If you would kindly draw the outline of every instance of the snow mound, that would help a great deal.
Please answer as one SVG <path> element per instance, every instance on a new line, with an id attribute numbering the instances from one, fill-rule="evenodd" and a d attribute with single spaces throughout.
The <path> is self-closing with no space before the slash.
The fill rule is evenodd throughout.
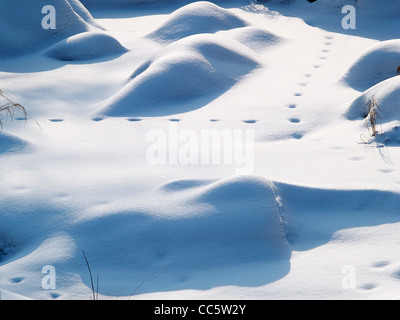
<path id="1" fill-rule="evenodd" d="M 291 184 L 280 183 L 274 182 L 276 191 L 283 200 L 285 221 L 287 222 L 287 238 L 293 250 L 305 251 L 329 243 L 338 231 L 352 228 L 379 225 L 398 222 L 398 208 L 400 204 L 400 198 L 399 193 L 390 191 L 385 191 L 374 189 L 349 189 L 345 190 L 341 189 L 317 188 Z"/>
<path id="2" fill-rule="evenodd" d="M 50 4 L 56 9 L 56 29 L 43 29 L 42 25 L 42 21 L 46 14 L 41 14 L 42 8 L 49 4 L 49 1 L 43 0 L 30 1 L 18 0 L 13 1 L 7 1 L 7 8 L 0 11 L 0 29 L 1 27 L 0 40 L 2 47 L 0 53 L 0 57 L 11 57 L 30 53 L 34 50 L 50 45 L 65 38 L 97 27 L 89 12 L 82 6 L 78 0 L 55 0 Z"/>
<path id="3" fill-rule="evenodd" d="M 239 17 L 228 10 L 220 7 L 212 3 L 204 1 L 200 1 L 185 6 L 177 10 L 171 14 L 169 19 L 159 28 L 147 36 L 158 41 L 169 43 L 192 35 L 204 33 L 214 33 L 218 31 L 246 27 L 247 23 Z"/>
<path id="4" fill-rule="evenodd" d="M 197 195 L 197 199 L 206 202 L 225 201 L 240 198 L 243 203 L 250 198 L 265 198 L 265 200 L 270 201 L 272 194 L 271 190 L 272 182 L 255 176 L 235 176 L 229 178 L 217 181 L 208 185 Z M 275 206 L 275 199 L 272 201 Z"/>
<path id="5" fill-rule="evenodd" d="M 384 134 L 384 138 L 386 142 L 390 141 L 396 143 L 400 142 L 400 136 L 398 128 L 398 125 L 400 121 L 400 76 L 398 76 L 384 81 L 372 87 L 355 100 L 350 107 L 347 115 L 350 120 L 355 120 L 365 118 L 370 118 L 370 105 L 372 101 L 375 101 L 377 106 L 373 111 L 377 113 L 376 120 L 379 127 L 379 132 Z"/>
<path id="6" fill-rule="evenodd" d="M 365 108 L 374 97 L 379 106 L 379 120 L 385 122 L 396 120 L 400 120 L 400 76 L 398 76 L 384 81 L 374 86 L 366 91 L 352 103 L 348 112 L 348 119 L 353 120 L 364 118 L 368 115 L 368 108 Z"/>
<path id="7" fill-rule="evenodd" d="M 191 189 L 210 184 L 213 181 L 205 180 L 192 180 L 188 179 L 186 180 L 181 180 L 171 181 L 162 186 L 160 189 L 165 192 L 173 192 L 191 190 Z"/>
<path id="8" fill-rule="evenodd" d="M 22 150 L 26 145 L 26 142 L 23 141 L 14 136 L 7 134 L 3 132 L 0 132 L 0 154 Z"/>
<path id="9" fill-rule="evenodd" d="M 222 32 L 225 33 L 224 34 L 241 43 L 256 51 L 259 51 L 275 45 L 281 42 L 282 40 L 280 37 L 262 28 L 253 26 L 248 27 L 240 28 Z"/>
<path id="10" fill-rule="evenodd" d="M 390 41 L 385 41 L 373 46 L 365 51 L 350 68 L 343 79 L 345 83 L 358 90 L 365 90 L 387 79 L 397 75 L 397 68 L 400 67 L 400 40 L 388 40 Z"/>
<path id="11" fill-rule="evenodd" d="M 204 105 L 231 87 L 244 76 L 260 65 L 258 56 L 249 48 L 229 38 L 218 35 L 196 35 L 181 40 L 166 47 L 161 55 L 145 63 L 134 72 L 129 83 L 119 92 L 109 99 L 101 109 L 104 116 L 154 116 L 167 115 L 195 109 L 199 104 Z M 193 102 L 195 98 L 204 100 Z"/>
<path id="12" fill-rule="evenodd" d="M 114 37 L 102 32 L 85 32 L 70 37 L 61 41 L 49 48 L 46 53 L 50 57 L 65 61 L 72 61 L 85 60 L 112 55 L 121 54 L 127 52 L 127 49 L 122 46 Z"/>
<path id="13" fill-rule="evenodd" d="M 78 14 L 83 20 L 89 24 L 97 27 L 100 29 L 105 30 L 102 26 L 98 24 L 91 14 L 82 3 L 82 1 L 76 0 L 67 0 L 70 5 L 76 14 Z"/>
<path id="14" fill-rule="evenodd" d="M 155 215 L 138 211 L 111 213 L 87 220 L 82 221 L 71 229 L 71 236 L 75 239 L 77 247 L 85 247 L 92 263 L 101 270 L 103 289 L 108 294 L 130 294 L 136 277 L 151 274 L 157 275 L 157 281 L 147 281 L 140 291 L 183 289 L 190 285 L 190 278 L 195 275 L 194 287 L 202 289 L 224 284 L 245 284 L 250 279 L 260 286 L 265 280 L 262 275 L 256 279 L 250 274 L 231 275 L 225 280 L 218 274 L 220 267 L 225 266 L 229 268 L 259 262 L 282 261 L 286 266 L 290 253 L 282 229 L 280 218 L 271 186 L 269 181 L 258 177 L 241 176 L 228 178 L 206 185 L 201 181 L 188 183 L 194 187 L 191 194 L 185 195 L 184 202 L 189 214 L 182 216 L 179 201 L 172 206 L 173 214 L 164 214 L 160 211 Z M 121 292 L 122 281 L 131 285 L 126 292 Z M 177 276 L 186 278 L 185 282 L 176 280 Z M 175 194 L 168 194 L 170 200 Z"/>
<path id="15" fill-rule="evenodd" d="M 260 250 L 266 254 L 264 258 L 271 254 L 273 256 L 281 254 L 285 247 L 285 232 L 277 205 L 277 201 L 272 189 L 273 183 L 266 179 L 254 176 L 236 176 L 223 179 L 201 188 L 199 193 L 194 196 L 195 202 L 211 204 L 217 211 L 214 217 L 209 217 L 211 223 L 226 234 L 219 235 L 224 237 L 246 242 L 251 241 L 260 242 L 260 247 L 251 249 L 256 251 Z"/>

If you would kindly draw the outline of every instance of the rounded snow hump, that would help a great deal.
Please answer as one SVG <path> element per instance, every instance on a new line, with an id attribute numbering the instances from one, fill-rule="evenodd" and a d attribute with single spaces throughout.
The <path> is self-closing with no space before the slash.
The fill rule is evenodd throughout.
<path id="1" fill-rule="evenodd" d="M 15 136 L 6 133 L 2 131 L 0 131 L 0 154 L 7 153 L 9 153 L 19 151 L 25 148 L 28 142 L 21 140 Z"/>
<path id="2" fill-rule="evenodd" d="M 39 49 L 53 44 L 56 42 L 76 34 L 98 28 L 98 26 L 88 11 L 82 5 L 78 0 L 52 0 L 50 5 L 54 7 L 56 15 L 56 29 L 49 29 L 43 28 L 42 21 L 49 12 L 42 14 L 42 10 L 45 6 L 49 5 L 49 1 L 45 0 L 26 1 L 22 0 L 14 0 L 12 1 L 7 1 L 7 9 L 0 11 L 0 29 L 1 27 L 0 40 L 2 47 L 0 53 L 0 57 L 4 58 L 27 54 Z"/>
<path id="3" fill-rule="evenodd" d="M 172 13 L 167 21 L 159 28 L 148 35 L 148 37 L 157 41 L 165 43 L 170 43 L 175 41 L 192 35 L 204 33 L 214 33 L 218 31 L 246 27 L 248 24 L 242 19 L 228 10 L 220 7 L 210 2 L 205 1 L 201 1 L 186 5 Z"/>
<path id="4" fill-rule="evenodd" d="M 192 110 L 207 104 L 209 100 L 200 102 L 200 106 L 192 100 L 196 98 L 212 99 L 226 91 L 247 74 L 258 67 L 261 63 L 256 53 L 246 46 L 232 39 L 219 35 L 202 34 L 189 37 L 176 42 L 167 47 L 159 56 L 145 63 L 136 70 L 131 77 L 130 82 L 122 89 L 102 105 L 100 112 L 104 115 L 121 117 L 128 116 L 142 116 L 167 115 L 182 111 Z"/>
<path id="5" fill-rule="evenodd" d="M 367 117 L 369 113 L 369 103 L 374 100 L 378 108 L 379 121 L 382 123 L 400 119 L 400 109 L 399 105 L 400 97 L 400 76 L 398 76 L 384 81 L 374 86 L 363 93 L 354 101 L 350 107 L 347 115 L 350 120 L 355 120 Z"/>
<path id="6" fill-rule="evenodd" d="M 364 51 L 359 58 L 355 61 L 346 74 L 343 79 L 343 81 L 355 89 L 363 91 L 385 80 L 397 75 L 397 70 L 400 65 L 400 40 L 392 40 L 384 41 L 373 46 Z"/>
<path id="7" fill-rule="evenodd" d="M 85 32 L 70 37 L 59 42 L 49 48 L 46 53 L 49 57 L 64 61 L 75 61 L 86 60 L 113 55 L 119 55 L 129 51 L 121 45 L 114 37 L 102 32 Z"/>

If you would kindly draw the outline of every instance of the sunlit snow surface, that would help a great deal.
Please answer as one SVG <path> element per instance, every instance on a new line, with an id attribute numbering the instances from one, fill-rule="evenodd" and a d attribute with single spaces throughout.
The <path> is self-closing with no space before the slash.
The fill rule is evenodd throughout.
<path id="1" fill-rule="evenodd" d="M 90 13 L 76 0 L 56 0 L 58 31 L 41 29 L 43 1 L 36 1 L 25 11 L 18 10 L 20 1 L 15 1 L 0 14 L 2 48 L 0 64 L 0 89 L 13 101 L 23 104 L 29 117 L 2 118 L 4 129 L 0 134 L 0 286 L 1 299 L 91 299 L 91 285 L 83 250 L 96 277 L 98 273 L 100 299 L 128 299 L 134 291 L 134 299 L 305 299 L 394 299 L 399 297 L 400 262 L 399 239 L 400 226 L 399 93 L 400 40 L 394 40 L 399 29 L 399 1 L 358 1 L 356 30 L 342 29 L 342 1 L 330 1 L 252 4 L 247 1 L 198 2 L 189 4 L 165 2 L 126 6 L 107 5 L 106 1 L 86 0 Z M 214 163 L 187 161 L 185 146 L 201 153 L 202 134 L 213 131 L 248 134 L 240 157 Z M 165 134 L 166 163 L 153 164 L 149 155 L 155 134 Z M 369 114 L 364 107 L 374 98 L 379 106 L 378 134 L 371 138 L 366 125 Z M 45 286 L 46 267 L 55 267 L 55 288 Z M 179 139 L 188 136 L 199 140 L 192 146 Z"/>

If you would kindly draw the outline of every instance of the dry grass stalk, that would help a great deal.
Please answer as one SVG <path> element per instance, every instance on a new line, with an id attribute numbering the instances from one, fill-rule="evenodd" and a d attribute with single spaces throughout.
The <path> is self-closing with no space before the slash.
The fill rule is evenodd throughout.
<path id="1" fill-rule="evenodd" d="M 0 90 L 0 98 L 2 98 L 6 102 L 2 105 L 0 105 L 0 127 L 2 130 L 3 126 L 2 115 L 5 114 L 9 117 L 12 118 L 18 113 L 22 113 L 25 119 L 28 115 L 25 109 L 21 104 L 15 103 L 12 101 Z"/>
<path id="2" fill-rule="evenodd" d="M 375 137 L 378 132 L 377 127 L 377 119 L 379 116 L 379 106 L 376 98 L 373 96 L 370 101 L 366 104 L 366 117 L 365 122 L 366 120 L 366 125 L 370 134 L 370 136 Z"/>
<path id="3" fill-rule="evenodd" d="M 100 293 L 98 291 L 99 287 L 99 275 L 97 274 L 97 283 L 96 291 L 94 285 L 93 278 L 90 265 L 88 260 L 84 251 L 82 249 L 83 254 L 88 270 L 90 278 L 91 283 L 92 295 L 92 299 L 95 300 L 99 300 L 98 294 Z"/>

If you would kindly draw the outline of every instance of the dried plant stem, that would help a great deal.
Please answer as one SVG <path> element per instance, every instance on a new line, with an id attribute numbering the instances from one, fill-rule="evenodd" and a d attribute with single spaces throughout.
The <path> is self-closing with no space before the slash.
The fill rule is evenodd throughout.
<path id="1" fill-rule="evenodd" d="M 97 275 L 97 289 L 95 292 L 94 281 L 93 283 L 93 278 L 90 265 L 86 256 L 85 252 L 82 250 L 85 261 L 88 269 L 91 283 L 92 293 L 92 299 L 94 300 L 98 300 L 98 296 L 99 282 L 99 275 Z"/>
<path id="2" fill-rule="evenodd" d="M 373 96 L 366 106 L 366 114 L 367 112 L 366 121 L 366 125 L 370 134 L 370 136 L 375 137 L 378 131 L 377 130 L 377 119 L 379 116 L 379 106 L 377 101 L 375 97 Z"/>
<path id="3" fill-rule="evenodd" d="M 21 104 L 15 103 L 8 98 L 8 97 L 4 95 L 4 94 L 0 89 L 0 97 L 1 97 L 6 100 L 6 103 L 0 106 L 0 127 L 2 130 L 3 126 L 3 122 L 1 116 L 1 115 L 5 113 L 12 119 L 17 112 L 21 112 L 24 116 L 26 119 L 28 115 L 25 109 Z"/>

